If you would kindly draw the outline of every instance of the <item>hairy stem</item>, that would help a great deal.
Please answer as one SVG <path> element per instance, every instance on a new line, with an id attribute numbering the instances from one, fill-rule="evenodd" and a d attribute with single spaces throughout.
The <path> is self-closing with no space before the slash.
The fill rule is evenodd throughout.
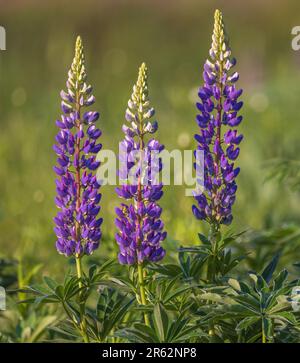
<path id="1" fill-rule="evenodd" d="M 85 343 L 88 343 L 89 341 L 88 334 L 87 336 L 86 329 L 85 310 L 85 303 L 80 301 L 80 320 L 81 320 L 80 324 L 80 328 L 81 334 Z M 79 282 L 78 284 L 80 289 L 82 288 L 82 280 L 81 282 L 82 274 L 82 270 L 81 257 L 79 256 L 77 257 L 76 258 L 76 263 L 77 277 L 79 278 Z M 81 292 L 80 290 L 79 296 L 80 299 L 81 297 Z"/>

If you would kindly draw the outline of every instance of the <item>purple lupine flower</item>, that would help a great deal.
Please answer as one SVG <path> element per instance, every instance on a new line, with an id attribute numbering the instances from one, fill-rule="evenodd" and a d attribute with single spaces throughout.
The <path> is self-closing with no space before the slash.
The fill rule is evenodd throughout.
<path id="1" fill-rule="evenodd" d="M 96 99 L 91 93 L 93 88 L 86 83 L 87 79 L 82 42 L 79 36 L 76 41 L 75 56 L 68 74 L 67 91 L 61 91 L 62 102 L 61 106 L 63 114 L 56 124 L 59 129 L 54 147 L 57 157 L 57 165 L 53 168 L 57 175 L 56 186 L 57 195 L 55 201 L 59 211 L 54 219 L 56 226 L 54 230 L 57 236 L 56 247 L 58 252 L 67 256 L 74 256 L 79 257 L 85 254 L 90 255 L 98 248 L 101 237 L 100 227 L 103 219 L 97 217 L 100 210 L 99 204 L 101 197 L 99 190 L 100 186 L 94 172 L 100 164 L 96 159 L 96 155 L 103 146 L 98 142 L 101 132 L 95 125 L 100 113 L 92 111 L 85 111 L 86 107 L 92 105 Z"/>
<path id="2" fill-rule="evenodd" d="M 193 212 L 197 219 L 205 220 L 218 229 L 221 224 L 229 225 L 232 221 L 232 206 L 235 200 L 237 185 L 235 179 L 239 173 L 240 169 L 235 167 L 234 163 L 240 152 L 239 145 L 244 136 L 239 134 L 236 128 L 242 120 L 242 116 L 237 115 L 243 104 L 238 98 L 242 94 L 242 90 L 236 88 L 235 83 L 239 77 L 238 73 L 231 71 L 237 61 L 232 57 L 225 31 L 221 12 L 216 9 L 214 27 L 212 39 L 212 45 L 209 53 L 210 57 L 205 63 L 203 73 L 204 85 L 200 88 L 198 93 L 200 100 L 196 105 L 199 111 L 196 120 L 200 129 L 200 134 L 194 135 L 198 145 L 197 149 L 203 151 L 204 155 L 204 192 L 195 196 L 197 204 L 192 207 Z"/>
<path id="3" fill-rule="evenodd" d="M 147 71 L 147 66 L 143 63 L 140 68 L 137 82 L 133 88 L 133 92 L 125 115 L 128 125 L 123 126 L 125 137 L 120 144 L 120 163 L 119 178 L 130 182 L 116 189 L 118 196 L 133 203 L 128 205 L 124 203 L 116 209 L 117 217 L 115 221 L 118 231 L 115 237 L 121 251 L 118 256 L 120 264 L 140 264 L 146 261 L 157 262 L 164 257 L 165 251 L 160 244 L 167 236 L 161 218 L 162 209 L 157 203 L 163 193 L 161 183 L 156 182 L 157 174 L 162 170 L 162 163 L 158 156 L 164 147 L 156 139 L 145 140 L 146 135 L 155 133 L 157 129 L 157 122 L 149 120 L 154 114 L 154 109 L 150 106 L 148 98 Z M 136 170 L 136 157 L 140 158 Z"/>

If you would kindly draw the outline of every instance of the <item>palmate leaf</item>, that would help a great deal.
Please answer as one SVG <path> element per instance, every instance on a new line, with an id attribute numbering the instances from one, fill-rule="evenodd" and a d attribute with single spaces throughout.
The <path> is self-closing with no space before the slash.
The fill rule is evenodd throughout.
<path id="1" fill-rule="evenodd" d="M 97 305 L 96 312 L 94 328 L 94 333 L 100 341 L 104 341 L 113 329 L 114 328 L 121 323 L 125 315 L 129 310 L 129 308 L 135 299 L 129 299 L 125 296 L 114 289 L 105 287 L 100 293 Z"/>
<path id="2" fill-rule="evenodd" d="M 36 284 L 25 289 L 18 289 L 17 291 L 26 293 L 27 294 L 35 296 L 35 304 L 46 303 L 56 303 L 71 300 L 73 297 L 78 295 L 85 287 L 79 287 L 79 279 L 76 277 L 69 277 L 65 280 L 64 285 L 61 285 L 51 278 L 49 277 L 44 277 L 45 285 L 40 285 Z M 28 299 L 19 302 L 22 303 L 28 302 Z"/>
<path id="3" fill-rule="evenodd" d="M 246 256 L 237 256 L 233 257 L 230 249 L 225 247 L 236 240 L 243 232 L 237 235 L 229 234 L 222 236 L 219 231 L 216 237 L 214 234 L 212 241 L 212 236 L 207 237 L 199 233 L 199 238 L 202 244 L 200 246 L 190 247 L 181 247 L 179 250 L 179 257 L 180 265 L 183 271 L 185 278 L 193 277 L 199 279 L 201 275 L 203 266 L 206 265 L 207 275 L 207 281 L 215 281 L 220 279 L 225 276 L 241 262 Z M 198 257 L 191 259 L 183 255 L 189 253 Z M 194 266 L 192 273 L 190 271 L 192 262 Z"/>
<path id="4" fill-rule="evenodd" d="M 188 309 L 184 312 L 176 316 L 171 317 L 162 304 L 156 304 L 153 309 L 153 318 L 151 321 L 151 328 L 141 323 L 134 323 L 132 327 L 118 330 L 114 334 L 114 336 L 120 337 L 127 341 L 134 342 L 155 343 L 161 343 L 165 342 L 172 343 L 182 343 L 190 341 L 193 338 L 199 339 L 206 335 L 199 326 L 189 323 L 190 319 L 183 316 L 187 313 Z"/>

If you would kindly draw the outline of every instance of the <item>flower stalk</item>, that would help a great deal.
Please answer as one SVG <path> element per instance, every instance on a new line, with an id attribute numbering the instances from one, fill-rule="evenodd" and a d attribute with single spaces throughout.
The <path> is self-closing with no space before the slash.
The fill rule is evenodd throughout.
<path id="1" fill-rule="evenodd" d="M 61 106 L 63 114 L 56 124 L 59 129 L 54 147 L 57 157 L 57 165 L 53 168 L 57 175 L 56 186 L 57 196 L 55 200 L 57 206 L 60 210 L 54 219 L 56 226 L 54 230 L 57 236 L 56 247 L 58 252 L 67 256 L 81 257 L 92 254 L 98 247 L 100 242 L 102 218 L 96 219 L 100 209 L 99 203 L 102 197 L 99 191 L 100 186 L 93 172 L 101 165 L 96 159 L 96 155 L 103 146 L 97 142 L 102 133 L 95 124 L 99 117 L 99 112 L 83 110 L 95 102 L 95 98 L 92 94 L 92 87 L 86 83 L 87 78 L 82 40 L 78 36 L 75 47 L 75 56 L 68 74 L 67 91 L 61 91 L 62 102 Z"/>
<path id="2" fill-rule="evenodd" d="M 121 264 L 133 265 L 160 261 L 165 255 L 165 251 L 160 244 L 166 237 L 166 233 L 163 229 L 164 225 L 160 217 L 163 209 L 156 203 L 163 194 L 162 189 L 163 185 L 157 181 L 157 176 L 162 167 L 160 158 L 158 156 L 164 147 L 154 137 L 147 141 L 145 136 L 154 134 L 157 129 L 157 122 L 150 120 L 154 114 L 154 110 L 150 105 L 148 94 L 148 71 L 144 62 L 139 69 L 138 79 L 134 87 L 126 112 L 125 117 L 129 125 L 123 125 L 124 139 L 120 144 L 120 165 L 119 175 L 123 183 L 116 191 L 120 198 L 130 201 L 130 205 L 123 203 L 116 210 L 117 217 L 115 222 L 118 229 L 116 240 L 120 249 L 118 257 Z"/>
<path id="3" fill-rule="evenodd" d="M 142 305 L 146 306 L 147 304 L 146 293 L 145 295 L 144 280 L 145 275 L 144 273 L 143 266 L 142 264 L 138 264 L 137 267 L 138 275 L 138 279 L 140 291 L 140 298 Z M 146 325 L 150 327 L 150 323 L 149 316 L 147 312 L 145 312 L 144 315 L 144 320 Z"/>
<path id="4" fill-rule="evenodd" d="M 85 108 L 95 103 L 95 98 L 92 94 L 92 87 L 87 82 L 84 52 L 81 38 L 77 37 L 75 48 L 75 55 L 70 69 L 68 73 L 67 90 L 60 93 L 62 99 L 61 106 L 63 114 L 56 124 L 59 129 L 54 147 L 57 157 L 57 165 L 53 168 L 57 175 L 56 186 L 57 195 L 55 201 L 59 211 L 54 219 L 56 225 L 54 230 L 57 236 L 56 247 L 58 252 L 68 257 L 75 257 L 77 274 L 79 287 L 80 325 L 79 329 L 85 342 L 90 341 L 86 332 L 85 303 L 82 299 L 82 279 L 83 275 L 82 264 L 82 257 L 93 253 L 98 247 L 100 242 L 102 218 L 97 218 L 100 208 L 101 195 L 99 191 L 100 186 L 94 173 L 100 164 L 95 157 L 102 147 L 98 140 L 102 133 L 95 125 L 100 113 L 92 111 L 85 111 Z"/>
<path id="5" fill-rule="evenodd" d="M 192 207 L 196 219 L 208 221 L 214 231 L 219 231 L 221 226 L 231 224 L 233 218 L 232 213 L 232 207 L 235 201 L 235 194 L 237 189 L 236 178 L 241 168 L 235 168 L 234 162 L 238 157 L 240 150 L 239 145 L 244 136 L 238 133 L 236 127 L 242 122 L 242 116 L 237 115 L 243 104 L 238 99 L 242 93 L 242 89 L 237 89 L 235 84 L 239 77 L 238 73 L 231 70 L 237 62 L 231 55 L 228 38 L 226 34 L 222 14 L 219 10 L 215 10 L 214 25 L 209 59 L 205 62 L 203 74 L 204 85 L 199 90 L 198 95 L 200 100 L 196 105 L 200 113 L 195 117 L 201 133 L 194 135 L 198 144 L 197 149 L 204 153 L 204 185 L 205 191 L 195 196 L 197 204 Z"/>

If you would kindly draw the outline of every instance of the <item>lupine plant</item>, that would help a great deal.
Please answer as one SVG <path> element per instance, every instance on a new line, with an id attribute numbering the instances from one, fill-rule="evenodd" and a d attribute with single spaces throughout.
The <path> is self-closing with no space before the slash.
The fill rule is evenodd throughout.
<path id="1" fill-rule="evenodd" d="M 141 304 L 146 305 L 146 298 L 144 288 L 144 277 L 143 264 L 160 261 L 165 256 L 165 251 L 160 244 L 166 237 L 166 233 L 163 229 L 164 225 L 160 218 L 162 211 L 161 207 L 157 204 L 163 193 L 162 188 L 162 183 L 157 183 L 157 174 L 162 168 L 159 158 L 153 159 L 163 149 L 163 145 L 153 138 L 146 140 L 147 136 L 155 133 L 158 126 L 157 122 L 150 120 L 155 113 L 154 108 L 150 106 L 148 94 L 148 71 L 144 62 L 140 67 L 137 81 L 134 87 L 125 115 L 128 125 L 124 124 L 123 129 L 125 137 L 120 146 L 120 152 L 121 168 L 118 175 L 128 183 L 116 189 L 118 196 L 133 203 L 128 205 L 123 203 L 120 208 L 116 208 L 117 218 L 115 222 L 118 230 L 116 237 L 120 250 L 118 257 L 120 264 L 137 265 Z M 134 170 L 131 180 L 129 177 L 132 170 L 136 165 L 138 170 Z M 149 319 L 145 314 L 145 320 L 149 326 Z"/>
<path id="2" fill-rule="evenodd" d="M 96 159 L 96 155 L 103 146 L 97 141 L 101 135 L 101 131 L 95 124 L 99 117 L 99 113 L 95 111 L 89 111 L 85 109 L 94 104 L 95 98 L 92 94 L 92 86 L 87 83 L 84 52 L 81 38 L 77 37 L 75 48 L 75 56 L 68 74 L 68 79 L 66 85 L 67 91 L 61 91 L 61 106 L 63 113 L 60 119 L 56 121 L 59 131 L 56 137 L 56 142 L 54 149 L 57 155 L 57 165 L 53 168 L 58 176 L 56 183 L 57 196 L 55 200 L 57 206 L 60 210 L 54 220 L 56 225 L 55 230 L 57 237 L 56 247 L 58 252 L 68 257 L 75 256 L 78 279 L 82 278 L 82 269 L 81 260 L 83 256 L 92 254 L 98 247 L 100 242 L 102 218 L 97 217 L 100 210 L 99 204 L 101 197 L 99 190 L 100 186 L 94 172 L 101 165 Z M 78 287 L 82 287 L 80 280 Z M 86 324 L 83 319 L 82 324 Z"/>
<path id="3" fill-rule="evenodd" d="M 96 219 L 100 209 L 99 203 L 101 198 L 99 191 L 100 186 L 93 172 L 99 167 L 100 163 L 96 159 L 96 155 L 101 149 L 102 145 L 97 142 L 102 133 L 95 123 L 99 117 L 99 113 L 94 111 L 86 111 L 85 108 L 95 103 L 95 98 L 92 94 L 92 87 L 87 83 L 84 54 L 81 38 L 77 37 L 74 59 L 68 74 L 67 87 L 67 92 L 61 90 L 61 106 L 63 113 L 60 119 L 56 121 L 59 131 L 56 137 L 56 142 L 54 149 L 57 155 L 57 165 L 53 168 L 58 176 L 56 183 L 57 196 L 55 200 L 57 206 L 60 210 L 54 220 L 56 225 L 55 230 L 57 237 L 56 247 L 58 252 L 68 257 L 75 255 L 80 278 L 80 262 L 83 255 L 90 255 L 98 248 L 101 236 L 100 226 L 102 222 L 102 218 Z"/>
<path id="4" fill-rule="evenodd" d="M 100 194 L 95 172 L 99 165 L 96 156 L 102 147 L 98 140 L 102 132 L 96 126 L 99 113 L 86 110 L 95 100 L 87 83 L 82 43 L 79 37 L 76 42 L 75 57 L 70 70 L 66 92 L 61 92 L 63 116 L 56 123 L 59 128 L 54 148 L 57 154 L 57 163 L 55 167 L 57 191 L 56 204 L 60 210 L 55 218 L 56 249 L 76 264 L 76 274 L 69 270 L 62 283 L 44 276 L 44 284 L 33 283 L 29 288 L 19 283 L 18 294 L 22 304 L 29 304 L 19 311 L 29 322 L 34 311 L 43 311 L 42 304 L 53 304 L 51 311 L 53 320 L 46 320 L 47 328 L 34 337 L 34 341 L 49 339 L 53 341 L 177 343 L 230 342 L 299 342 L 300 317 L 299 290 L 299 263 L 294 264 L 293 279 L 289 279 L 286 269 L 275 275 L 280 256 L 291 252 L 286 243 L 292 246 L 292 250 L 296 249 L 300 228 L 284 228 L 268 233 L 237 233 L 228 229 L 232 222 L 237 186 L 236 178 L 240 169 L 235 164 L 243 136 L 236 130 L 243 118 L 239 113 L 243 103 L 239 99 L 242 91 L 236 87 L 238 73 L 233 71 L 236 61 L 232 58 L 221 12 L 216 10 L 211 49 L 203 71 L 203 84 L 199 90 L 197 124 L 199 128 L 196 136 L 197 150 L 204 153 L 204 191 L 194 195 L 192 212 L 204 229 L 209 226 L 209 233 L 199 233 L 200 245 L 190 241 L 190 247 L 180 247 L 180 243 L 171 240 L 179 254 L 169 253 L 162 243 L 167 236 L 161 217 L 162 209 L 158 203 L 163 193 L 163 186 L 157 179 L 163 166 L 159 154 L 164 148 L 154 137 L 158 124 L 152 119 L 154 112 L 148 97 L 148 77 L 146 64 L 142 63 L 125 115 L 126 123 L 123 127 L 124 138 L 120 145 L 120 158 L 119 177 L 122 182 L 116 192 L 123 201 L 116 209 L 116 235 L 104 241 L 111 247 L 118 247 L 111 259 L 105 261 L 103 256 L 90 256 L 97 248 L 101 239 Z M 7 329 L 7 333 L 0 336 L 0 340 L 21 341 L 17 331 Z M 276 255 L 270 258 L 270 243 L 276 243 Z M 85 272 L 81 262 L 84 255 L 86 261 L 89 267 Z M 244 252 L 233 257 L 229 244 L 238 252 Z M 43 313 L 38 317 L 44 322 Z M 11 283 L 18 279 L 13 277 Z"/>
<path id="5" fill-rule="evenodd" d="M 204 184 L 205 192 L 195 197 L 198 206 L 193 205 L 193 212 L 197 219 L 208 221 L 214 233 L 219 230 L 222 224 L 229 225 L 232 220 L 232 206 L 235 200 L 235 195 L 237 188 L 235 179 L 241 169 L 234 167 L 234 162 L 237 158 L 240 150 L 238 146 L 243 139 L 243 135 L 239 134 L 236 128 L 242 120 L 242 116 L 237 115 L 244 102 L 237 100 L 243 91 L 236 88 L 235 83 L 239 77 L 237 72 L 233 73 L 232 69 L 236 62 L 232 56 L 221 13 L 217 10 L 215 14 L 215 21 L 211 48 L 209 52 L 210 58 L 205 61 L 203 73 L 204 85 L 198 90 L 199 102 L 196 103 L 199 113 L 196 118 L 201 133 L 195 135 L 198 145 L 198 150 L 204 151 Z"/>
<path id="6" fill-rule="evenodd" d="M 238 114 L 244 102 L 238 100 L 243 91 L 234 85 L 239 78 L 239 74 L 233 71 L 236 61 L 231 55 L 231 51 L 221 12 L 216 9 L 212 41 L 209 56 L 204 65 L 203 74 L 204 85 L 200 87 L 198 92 L 199 100 L 196 105 L 199 112 L 196 117 L 200 132 L 194 136 L 198 144 L 197 149 L 204 153 L 204 192 L 195 195 L 196 204 L 192 208 L 193 213 L 197 219 L 205 221 L 209 224 L 210 232 L 208 240 L 200 234 L 200 239 L 205 246 L 200 248 L 200 253 L 206 254 L 208 265 L 208 271 L 207 276 L 208 280 L 214 280 L 218 273 L 223 275 L 229 270 L 224 265 L 234 265 L 238 260 L 231 261 L 230 256 L 224 254 L 224 247 L 231 241 L 233 237 L 222 239 L 220 231 L 222 225 L 230 225 L 233 219 L 232 210 L 237 189 L 236 178 L 240 171 L 240 167 L 235 167 L 234 163 L 238 156 L 240 151 L 239 145 L 244 136 L 238 133 L 237 126 L 242 122 L 242 116 Z"/>

